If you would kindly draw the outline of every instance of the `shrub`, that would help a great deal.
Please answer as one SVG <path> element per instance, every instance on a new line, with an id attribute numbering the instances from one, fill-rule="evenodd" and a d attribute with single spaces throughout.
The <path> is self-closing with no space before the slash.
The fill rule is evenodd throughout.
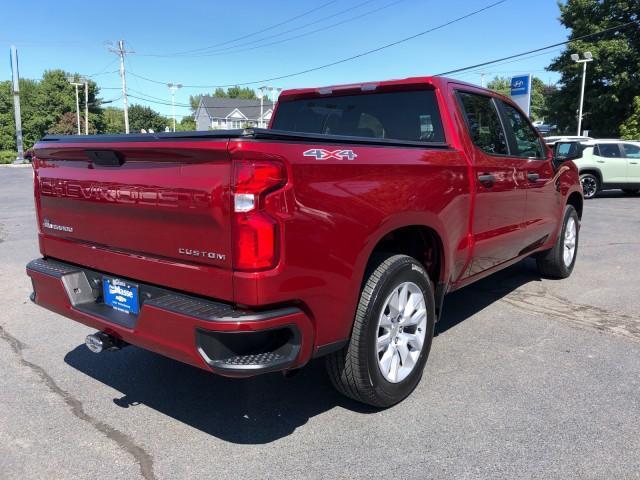
<path id="1" fill-rule="evenodd" d="M 0 164 L 8 164 L 13 162 L 17 157 L 17 152 L 16 152 L 12 150 L 0 150 Z"/>

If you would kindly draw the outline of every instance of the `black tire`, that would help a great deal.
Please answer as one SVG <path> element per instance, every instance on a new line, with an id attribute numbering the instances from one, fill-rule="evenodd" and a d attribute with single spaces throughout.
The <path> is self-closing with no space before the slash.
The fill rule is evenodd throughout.
<path id="1" fill-rule="evenodd" d="M 401 401 L 411 393 L 420 381 L 433 339 L 435 319 L 435 305 L 432 285 L 426 272 L 421 264 L 413 258 L 405 255 L 385 255 L 374 258 L 365 279 L 356 313 L 350 342 L 341 350 L 330 354 L 326 359 L 326 366 L 330 379 L 337 390 L 343 394 L 360 402 L 377 407 L 388 407 Z M 424 296 L 427 317 L 425 337 L 418 359 L 411 371 L 405 379 L 397 383 L 392 383 L 383 376 L 378 363 L 378 350 L 376 346 L 378 337 L 378 320 L 382 309 L 389 295 L 403 282 L 412 282 L 420 288 Z"/>
<path id="2" fill-rule="evenodd" d="M 640 190 L 640 189 L 622 189 L 623 192 L 628 195 L 637 195 Z"/>
<path id="3" fill-rule="evenodd" d="M 581 185 L 583 189 L 583 195 L 585 199 L 590 199 L 595 197 L 598 192 L 601 188 L 600 181 L 598 177 L 594 174 L 590 173 L 585 173 L 580 175 L 580 179 Z"/>
<path id="4" fill-rule="evenodd" d="M 579 243 L 580 220 L 575 209 L 572 205 L 567 205 L 564 212 L 563 223 L 554 246 L 552 249 L 540 253 L 536 256 L 537 266 L 540 273 L 543 277 L 562 279 L 570 276 L 574 268 L 577 256 Z M 567 265 L 564 260 L 565 240 L 565 234 L 570 218 L 575 222 L 575 247 L 571 263 Z"/>

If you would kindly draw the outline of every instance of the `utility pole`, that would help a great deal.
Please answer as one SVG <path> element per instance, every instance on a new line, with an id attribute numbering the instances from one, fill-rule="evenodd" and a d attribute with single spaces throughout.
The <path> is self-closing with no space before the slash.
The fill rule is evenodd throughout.
<path id="1" fill-rule="evenodd" d="M 129 126 L 128 105 L 128 100 L 126 88 L 126 78 L 124 58 L 126 54 L 133 53 L 135 52 L 131 51 L 125 51 L 125 43 L 123 40 L 119 40 L 117 44 L 117 48 L 112 47 L 108 50 L 120 56 L 120 73 L 122 85 L 122 93 L 123 105 L 125 128 L 125 133 L 129 134 L 130 132 Z"/>
<path id="2" fill-rule="evenodd" d="M 171 93 L 172 101 L 172 105 L 173 127 L 173 132 L 177 131 L 176 130 L 176 122 L 175 101 L 175 94 L 176 90 L 182 88 L 182 84 L 178 83 L 176 84 L 172 83 L 168 83 L 167 85 Z"/>
<path id="3" fill-rule="evenodd" d="M 586 73 L 587 67 L 587 63 L 593 61 L 593 57 L 591 52 L 587 51 L 588 52 L 584 52 L 584 59 L 580 59 L 579 54 L 572 54 L 571 58 L 574 62 L 583 64 L 583 70 L 581 86 L 580 100 L 579 105 L 578 122 L 577 135 L 580 136 L 581 135 L 583 115 L 583 107 L 585 87 Z"/>
<path id="4" fill-rule="evenodd" d="M 480 73 L 481 83 L 481 87 L 484 88 L 485 86 L 485 73 Z"/>
<path id="5" fill-rule="evenodd" d="M 20 164 L 23 163 L 24 159 L 21 118 L 19 91 L 19 78 L 18 63 L 17 50 L 15 46 L 10 46 L 10 54 L 12 73 L 12 89 L 14 104 L 14 114 L 16 133 L 16 137 L 17 157 L 14 163 Z"/>
<path id="6" fill-rule="evenodd" d="M 88 81 L 86 78 L 82 78 L 84 84 L 85 96 L 85 135 L 88 135 L 89 116 L 88 105 Z"/>
<path id="7" fill-rule="evenodd" d="M 76 108 L 77 124 L 77 134 L 81 136 L 81 129 L 79 105 L 79 94 L 78 87 L 84 84 L 75 81 L 75 77 L 70 76 L 68 77 L 67 78 L 68 82 L 75 87 Z"/>

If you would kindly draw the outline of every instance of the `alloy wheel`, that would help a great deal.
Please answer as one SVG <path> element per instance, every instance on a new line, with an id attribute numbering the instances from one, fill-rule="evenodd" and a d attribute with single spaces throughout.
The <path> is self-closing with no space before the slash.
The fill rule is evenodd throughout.
<path id="1" fill-rule="evenodd" d="M 573 217 L 569 217 L 565 228 L 564 239 L 563 259 L 566 267 L 570 267 L 574 257 L 576 248 L 577 231 L 577 227 L 575 219 Z"/>
<path id="2" fill-rule="evenodd" d="M 376 340 L 378 365 L 382 374 L 386 380 L 392 383 L 402 382 L 413 370 L 418 361 L 424 344 L 427 326 L 427 314 L 425 298 L 423 293 L 419 286 L 411 282 L 403 282 L 397 286 L 387 298 L 380 313 Z"/>

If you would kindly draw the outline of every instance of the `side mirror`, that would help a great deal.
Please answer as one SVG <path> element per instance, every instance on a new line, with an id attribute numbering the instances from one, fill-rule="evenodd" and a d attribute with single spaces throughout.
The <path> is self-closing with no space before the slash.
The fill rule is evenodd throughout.
<path id="1" fill-rule="evenodd" d="M 572 141 L 560 141 L 555 143 L 554 148 L 554 162 L 557 166 L 567 161 L 582 158 L 585 147 L 584 145 L 578 142 Z"/>

